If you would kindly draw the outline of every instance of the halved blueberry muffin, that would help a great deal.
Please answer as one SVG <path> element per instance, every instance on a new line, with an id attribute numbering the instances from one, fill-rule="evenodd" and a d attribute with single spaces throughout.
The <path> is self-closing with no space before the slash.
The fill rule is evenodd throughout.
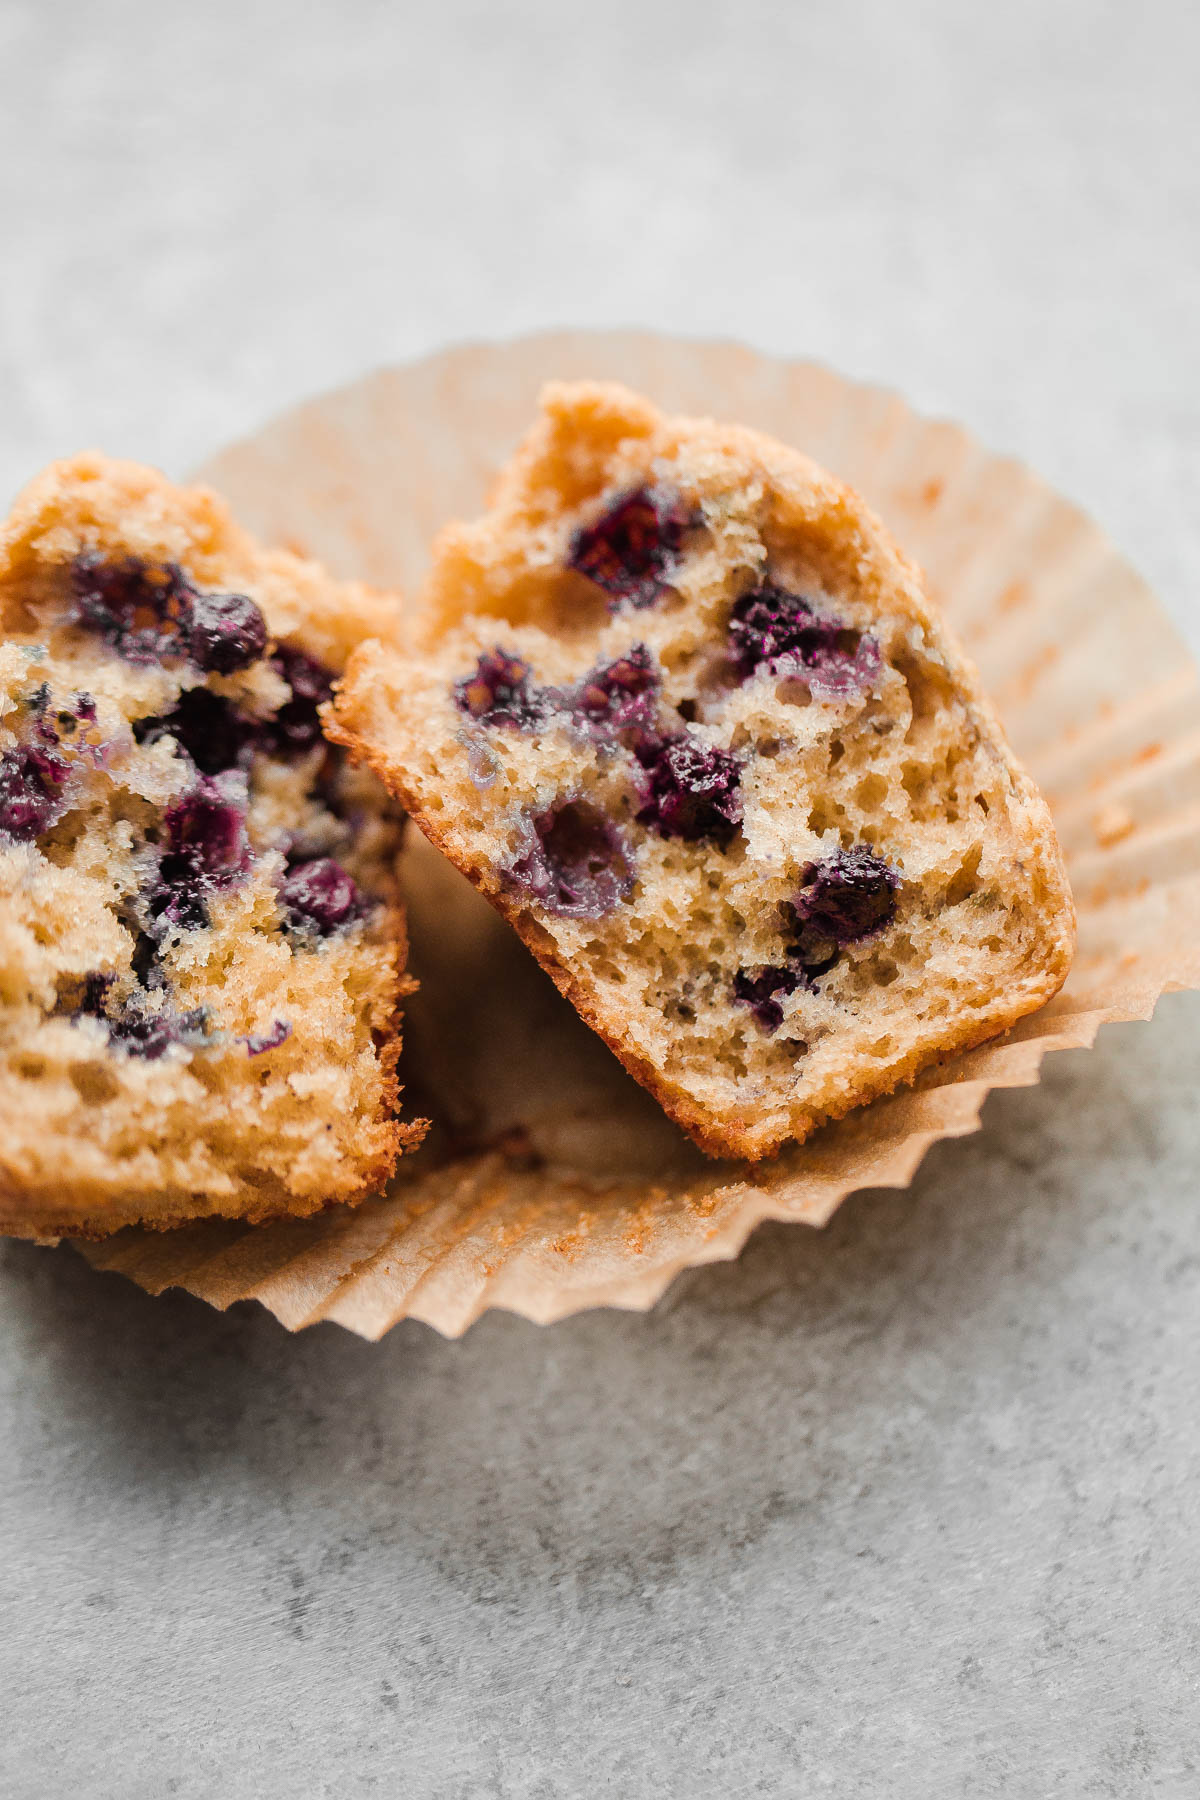
<path id="1" fill-rule="evenodd" d="M 324 738 L 319 711 L 356 642 L 396 631 L 392 604 L 285 552 L 261 552 L 206 490 L 177 490 L 151 470 L 86 455 L 54 466 L 26 489 L 0 533 L 0 1104 L 0 1231 L 29 1235 L 103 1233 L 135 1220 L 162 1226 L 210 1212 L 255 1220 L 357 1199 L 380 1185 L 423 1128 L 397 1120 L 398 1001 L 406 990 L 404 932 L 393 871 L 404 817 L 385 791 Z"/>
<path id="2" fill-rule="evenodd" d="M 663 416 L 618 386 L 552 385 L 542 419 L 499 482 L 492 510 L 478 523 L 447 530 L 436 549 L 418 653 L 365 645 L 351 660 L 330 731 L 387 782 L 419 826 L 511 921 L 585 1019 L 706 1150 L 756 1159 L 913 1076 L 934 1059 L 992 1036 L 1046 1001 L 1064 982 L 1075 944 L 1073 906 L 1047 807 L 1013 755 L 975 674 L 923 591 L 920 577 L 858 497 L 802 456 L 749 430 Z"/>

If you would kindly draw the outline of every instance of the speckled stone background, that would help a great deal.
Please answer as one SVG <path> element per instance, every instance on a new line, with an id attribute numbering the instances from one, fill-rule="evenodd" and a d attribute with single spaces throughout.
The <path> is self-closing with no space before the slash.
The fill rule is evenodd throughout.
<path id="1" fill-rule="evenodd" d="M 615 1796 L 1190 1797 L 1200 1793 L 1200 1217 L 1200 997 L 1168 998 L 1153 1025 L 1109 1029 L 1095 1054 L 1053 1059 L 1040 1089 L 993 1097 L 982 1136 L 936 1149 L 910 1193 L 859 1195 L 825 1233 L 765 1228 L 737 1264 L 687 1276 L 649 1318 L 594 1314 L 546 1331 L 492 1315 L 455 1346 L 410 1323 L 373 1348 L 328 1325 L 293 1339 L 253 1308 L 222 1316 L 179 1294 L 156 1301 L 63 1250 L 0 1247 L 0 1794 L 138 1800 Z M 453 339 L 567 324 L 643 324 L 825 358 L 1024 456 L 1102 519 L 1200 646 L 1200 166 L 1196 117 L 1200 13 L 1188 0 L 1082 0 L 669 3 L 664 0 L 439 0 L 210 0 L 207 5 L 9 0 L 0 6 L 0 484 L 9 491 L 49 457 L 93 442 L 182 471 L 304 394 Z"/>

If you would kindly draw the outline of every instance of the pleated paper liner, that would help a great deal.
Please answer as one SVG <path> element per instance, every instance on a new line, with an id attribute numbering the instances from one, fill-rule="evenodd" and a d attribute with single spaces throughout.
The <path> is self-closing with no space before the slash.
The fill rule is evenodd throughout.
<path id="1" fill-rule="evenodd" d="M 817 365 L 774 361 L 741 348 L 626 334 L 543 336 L 509 345 L 463 348 L 375 376 L 295 410 L 202 471 L 260 536 L 314 553 L 336 572 L 412 591 L 439 526 L 480 510 L 490 481 L 533 416 L 541 383 L 552 377 L 618 377 L 670 409 L 742 421 L 802 448 L 864 493 L 927 572 L 936 595 L 979 664 L 1015 743 L 1052 803 L 1078 900 L 1081 943 L 1063 994 L 1002 1039 L 956 1058 L 756 1170 L 704 1160 L 586 1029 L 490 908 L 417 835 L 406 853 L 413 968 L 423 986 L 410 1011 L 403 1068 L 408 1111 L 428 1112 L 436 1128 L 384 1197 L 308 1220 L 259 1227 L 210 1220 L 166 1234 L 130 1230 L 82 1250 L 99 1267 L 121 1270 L 152 1291 L 178 1284 L 218 1306 L 254 1296 L 293 1329 L 328 1317 L 372 1339 L 408 1315 L 455 1335 L 491 1306 L 546 1322 L 597 1304 L 646 1309 L 684 1267 L 736 1255 L 751 1229 L 766 1217 L 821 1224 L 855 1188 L 908 1185 L 930 1144 L 975 1130 L 990 1089 L 1035 1083 L 1047 1051 L 1089 1046 L 1103 1021 L 1148 1017 L 1164 989 L 1200 986 L 1200 689 L 1186 650 L 1153 595 L 1088 519 L 1017 462 L 992 455 L 956 426 L 918 418 L 896 394 L 852 383 Z"/>

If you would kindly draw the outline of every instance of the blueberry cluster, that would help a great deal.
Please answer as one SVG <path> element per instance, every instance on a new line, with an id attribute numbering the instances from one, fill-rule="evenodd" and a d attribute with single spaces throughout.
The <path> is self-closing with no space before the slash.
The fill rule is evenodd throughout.
<path id="1" fill-rule="evenodd" d="M 147 1004 L 151 992 L 164 1001 L 170 983 L 161 958 L 171 934 L 210 926 L 210 900 L 245 877 L 253 860 L 246 830 L 250 769 L 255 752 L 293 761 L 324 743 L 318 708 L 332 696 L 332 675 L 323 665 L 290 644 L 275 646 L 268 662 L 290 691 L 272 717 L 260 718 L 203 684 L 185 688 L 170 712 L 134 721 L 133 738 L 143 746 L 168 738 L 189 769 L 188 785 L 162 816 L 162 840 L 151 875 L 121 914 L 136 938 L 131 970 L 138 985 L 128 997 L 113 1002 L 114 974 L 97 970 L 85 977 L 74 1015 L 104 1019 L 111 1043 L 129 1054 L 156 1061 L 174 1043 L 196 1045 L 207 1037 L 206 1015 Z M 259 606 L 243 594 L 202 592 L 176 564 L 86 554 L 70 564 L 73 622 L 132 665 L 183 659 L 204 676 L 232 674 L 265 659 L 269 634 Z M 98 716 L 94 697 L 80 691 L 57 713 L 50 710 L 50 683 L 43 683 L 28 699 L 31 741 L 0 753 L 0 841 L 33 842 L 57 824 L 66 810 L 70 764 L 63 748 L 91 748 L 86 735 Z M 351 927 L 369 912 L 368 900 L 337 861 L 295 849 L 278 890 L 284 930 L 301 940 L 322 940 Z M 245 1039 L 250 1056 L 278 1047 L 292 1027 L 278 1020 L 274 1030 Z M 342 755 L 330 746 L 314 781 L 319 792 L 336 786 L 336 771 L 325 766 Z"/>
<path id="2" fill-rule="evenodd" d="M 602 745 L 616 743 L 625 733 L 647 729 L 653 720 L 662 676 L 647 646 L 639 643 L 613 662 L 595 666 L 572 687 L 535 686 L 529 664 L 512 652 L 499 647 L 480 654 L 475 671 L 455 684 L 454 695 L 458 708 L 479 724 L 533 732 L 543 727 L 554 717 L 561 717 L 575 729 Z"/>
<path id="3" fill-rule="evenodd" d="M 623 657 L 593 669 L 569 690 L 537 686 L 527 661 L 500 646 L 479 656 L 476 670 L 455 684 L 457 706 L 479 724 L 535 732 L 558 714 L 602 746 L 622 742 L 635 756 L 639 802 L 636 821 L 661 836 L 729 848 L 743 820 L 742 759 L 687 728 L 664 734 L 657 726 L 662 674 L 645 644 L 637 643 Z M 733 992 L 769 1032 L 783 1024 L 785 998 L 831 969 L 846 946 L 872 936 L 893 919 L 898 873 L 872 851 L 859 845 L 806 869 L 795 899 L 785 910 L 785 960 L 781 965 L 739 970 Z M 877 641 L 768 577 L 733 602 L 727 629 L 727 650 L 734 680 L 747 681 L 762 670 L 804 682 L 817 700 L 837 701 L 865 692 L 880 672 L 881 656 Z M 525 841 L 503 878 L 546 909 L 567 916 L 599 919 L 632 891 L 631 853 L 616 825 L 587 801 L 571 799 L 525 822 Z M 665 487 L 641 486 L 621 493 L 571 540 L 567 566 L 602 587 L 614 603 L 648 607 L 671 587 L 686 533 L 701 521 L 676 492 Z"/>
<path id="4" fill-rule="evenodd" d="M 203 672 L 228 675 L 261 659 L 267 640 L 267 629 L 261 609 L 245 595 L 202 592 L 177 564 L 155 563 L 134 557 L 109 559 L 96 552 L 77 556 L 71 568 L 76 620 L 82 627 L 98 634 L 124 661 L 145 665 L 176 657 L 186 659 Z"/>
<path id="5" fill-rule="evenodd" d="M 289 761 L 305 754 L 322 740 L 319 707 L 332 696 L 332 676 L 320 663 L 290 645 L 278 645 L 268 663 L 290 688 L 290 696 L 269 719 L 261 719 L 245 712 L 224 696 L 202 686 L 185 689 L 170 714 L 143 718 L 134 723 L 134 735 L 139 743 L 151 743 L 169 735 L 205 775 L 215 775 L 229 769 L 246 767 L 255 750 Z"/>

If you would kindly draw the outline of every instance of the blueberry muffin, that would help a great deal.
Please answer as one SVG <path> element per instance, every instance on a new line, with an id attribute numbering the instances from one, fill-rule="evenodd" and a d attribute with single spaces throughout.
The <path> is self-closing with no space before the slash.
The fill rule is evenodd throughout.
<path id="1" fill-rule="evenodd" d="M 25 491 L 0 533 L 0 1105 L 0 1231 L 25 1235 L 102 1234 L 134 1220 L 161 1226 L 212 1213 L 258 1220 L 360 1198 L 383 1182 L 421 1127 L 397 1121 L 398 1002 L 405 991 L 405 942 L 393 871 L 404 817 L 382 789 L 323 738 L 319 713 L 353 646 L 365 635 L 386 641 L 395 629 L 392 605 L 291 555 L 259 551 L 206 490 L 177 490 L 151 470 L 87 455 L 52 467 Z"/>
<path id="2" fill-rule="evenodd" d="M 931 1061 L 995 1035 L 1051 997 L 1065 980 L 1074 947 L 1074 910 L 1049 813 L 913 568 L 858 497 L 802 456 L 746 429 L 665 417 L 621 387 L 580 383 L 549 388 L 542 418 L 500 480 L 491 511 L 480 522 L 447 530 L 436 548 L 418 653 L 369 644 L 352 656 L 330 730 L 388 784 L 426 834 L 508 918 L 580 1013 L 703 1149 L 755 1160 L 915 1075 Z"/>

